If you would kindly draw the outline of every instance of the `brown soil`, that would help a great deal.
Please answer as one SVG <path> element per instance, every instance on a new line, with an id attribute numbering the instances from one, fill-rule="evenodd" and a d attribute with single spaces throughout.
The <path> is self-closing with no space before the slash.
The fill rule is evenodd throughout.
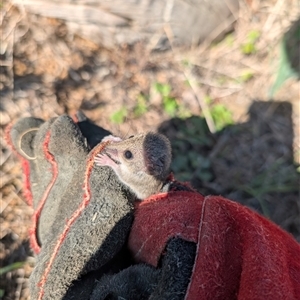
<path id="1" fill-rule="evenodd" d="M 126 136 L 149 130 L 161 130 L 179 145 L 174 154 L 174 159 L 180 162 L 180 154 L 194 153 L 196 158 L 202 156 L 210 161 L 209 171 L 212 178 L 203 181 L 197 174 L 201 167 L 191 165 L 185 175 L 200 192 L 221 194 L 242 203 L 264 214 L 300 240 L 299 168 L 300 156 L 300 125 L 299 82 L 293 79 L 288 80 L 276 94 L 272 101 L 268 101 L 268 91 L 274 81 L 279 54 L 279 40 L 300 14 L 296 0 L 278 1 L 268 0 L 264 1 L 252 0 L 247 5 L 241 0 L 241 13 L 231 37 L 213 45 L 202 45 L 196 49 L 181 51 L 173 50 L 162 53 L 153 53 L 141 43 L 130 46 L 125 45 L 113 50 L 106 49 L 82 38 L 71 34 L 63 23 L 57 20 L 30 15 L 6 2 L 2 4 L 1 74 L 0 133 L 1 144 L 0 219 L 1 232 L 0 251 L 1 268 L 21 260 L 25 262 L 24 267 L 0 276 L 0 288 L 5 291 L 4 299 L 29 299 L 28 278 L 34 265 L 33 255 L 28 246 L 28 231 L 32 212 L 22 199 L 22 177 L 20 164 L 11 152 L 4 139 L 4 127 L 22 117 L 32 115 L 45 119 L 65 113 L 71 114 L 80 109 L 95 122 L 117 135 Z M 207 133 L 208 143 L 198 146 L 193 142 L 195 122 L 203 117 L 203 99 L 206 94 L 212 99 L 211 105 L 224 104 L 232 113 L 235 124 L 214 135 Z M 172 86 L 170 97 L 176 97 L 179 105 L 195 117 L 185 119 L 169 117 L 162 105 L 162 97 L 152 86 L 156 82 Z M 248 56 L 242 53 L 241 46 L 246 40 L 247 33 L 255 29 L 259 30 L 261 35 L 256 45 L 256 53 Z M 140 117 L 133 112 L 138 98 L 142 95 L 147 99 L 147 111 Z M 112 122 L 110 116 L 125 106 L 128 113 L 124 123 L 116 124 Z M 246 71 L 253 75 L 248 81 L 240 79 Z"/>

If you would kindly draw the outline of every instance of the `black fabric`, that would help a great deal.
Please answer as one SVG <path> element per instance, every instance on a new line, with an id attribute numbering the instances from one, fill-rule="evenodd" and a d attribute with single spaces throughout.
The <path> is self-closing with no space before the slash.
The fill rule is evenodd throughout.
<path id="1" fill-rule="evenodd" d="M 195 259 L 196 251 L 196 244 L 192 242 L 186 241 L 180 238 L 172 238 L 168 243 L 164 252 L 165 254 L 161 259 L 161 263 L 160 267 L 161 271 L 161 276 L 158 284 L 156 288 L 150 296 L 149 300 L 166 300 L 170 299 L 175 300 L 183 300 L 185 296 L 192 273 Z"/>
<path id="2" fill-rule="evenodd" d="M 159 300 L 183 300 L 185 296 L 193 269 L 195 259 L 196 247 L 195 243 L 186 241 L 180 238 L 173 238 L 168 243 L 165 250 L 158 269 L 142 264 L 131 266 L 117 274 L 108 276 L 104 276 L 101 280 L 97 282 L 92 295 L 91 300 L 112 300 L 125 299 L 136 300 L 140 299 Z"/>
<path id="3" fill-rule="evenodd" d="M 127 299 L 134 300 L 145 300 L 149 298 L 153 291 L 157 286 L 160 275 L 160 270 L 157 270 L 153 267 L 142 264 L 131 266 L 114 275 L 106 275 L 98 282 L 96 284 L 90 300 L 98 300 L 102 299 L 109 300 Z"/>

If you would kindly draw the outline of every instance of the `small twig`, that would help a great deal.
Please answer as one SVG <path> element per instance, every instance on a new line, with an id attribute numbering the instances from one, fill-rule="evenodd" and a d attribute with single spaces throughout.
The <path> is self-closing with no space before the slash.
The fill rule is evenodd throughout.
<path id="1" fill-rule="evenodd" d="M 221 86 L 217 84 L 215 84 L 212 80 L 198 79 L 199 84 L 200 83 L 208 86 L 211 87 L 224 90 L 225 89 L 229 89 L 233 90 L 231 89 L 237 90 L 235 89 L 240 89 L 240 86 L 230 86 L 232 87 L 228 86 L 227 87 L 225 86 Z"/>
<path id="2" fill-rule="evenodd" d="M 219 99 L 227 97 L 239 92 L 245 88 L 242 87 L 235 90 L 226 92 L 219 94 L 218 94 L 217 98 Z"/>
<path id="3" fill-rule="evenodd" d="M 211 133 L 215 133 L 216 132 L 216 128 L 212 117 L 208 106 L 205 100 L 205 96 L 203 92 L 198 86 L 196 83 L 196 80 L 189 70 L 188 74 L 185 70 L 182 70 L 192 89 L 196 99 L 201 110 L 207 123 L 209 129 Z"/>
<path id="4" fill-rule="evenodd" d="M 0 214 L 4 213 L 3 212 L 7 207 L 13 199 L 13 197 L 11 194 L 9 198 L 7 199 L 9 200 L 4 201 L 4 200 L 1 201 L 0 210 Z"/>
<path id="5" fill-rule="evenodd" d="M 3 21 L 7 13 L 11 8 L 13 6 L 12 3 L 8 3 L 8 7 L 5 8 L 5 7 L 1 9 L 0 18 L 0 23 L 1 27 L 3 25 Z M 3 1 L 1 1 L 2 5 L 4 5 Z"/>
<path id="6" fill-rule="evenodd" d="M 211 133 L 215 133 L 216 132 L 216 128 L 208 106 L 204 99 L 205 99 L 205 96 L 201 89 L 197 86 L 196 81 L 193 75 L 192 75 L 190 71 L 188 72 L 182 67 L 181 66 L 181 70 L 184 75 L 186 79 L 189 83 L 199 106 L 202 112 Z M 167 22 L 164 27 L 165 31 L 166 34 L 171 46 L 172 51 L 175 55 L 175 51 L 173 45 L 173 36 L 172 31 L 170 26 Z"/>
<path id="7" fill-rule="evenodd" d="M 273 11 L 270 14 L 268 18 L 263 27 L 263 32 L 268 32 L 271 28 L 279 13 L 282 8 L 282 7 L 285 2 L 285 0 L 278 0 L 274 7 Z"/>

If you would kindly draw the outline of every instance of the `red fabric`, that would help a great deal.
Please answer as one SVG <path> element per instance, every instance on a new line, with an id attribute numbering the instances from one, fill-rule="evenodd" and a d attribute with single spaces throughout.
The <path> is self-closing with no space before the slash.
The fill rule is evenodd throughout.
<path id="1" fill-rule="evenodd" d="M 193 272 L 185 300 L 228 299 L 250 300 L 265 299 L 300 299 L 300 245 L 287 233 L 271 222 L 247 208 L 241 205 L 218 196 L 212 196 L 204 197 L 197 193 L 178 191 L 153 196 L 144 201 L 137 203 L 134 222 L 129 239 L 129 247 L 138 262 L 145 262 L 156 266 L 162 254 L 169 239 L 178 236 L 189 241 L 197 242 L 197 250 Z"/>

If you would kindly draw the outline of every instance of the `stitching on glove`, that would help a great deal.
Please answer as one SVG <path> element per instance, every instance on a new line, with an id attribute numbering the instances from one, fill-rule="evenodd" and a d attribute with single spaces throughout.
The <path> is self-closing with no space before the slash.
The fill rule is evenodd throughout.
<path id="1" fill-rule="evenodd" d="M 43 150 L 45 157 L 49 162 L 51 165 L 52 178 L 45 191 L 40 201 L 39 200 L 39 204 L 32 217 L 33 225 L 29 232 L 30 234 L 30 244 L 34 252 L 37 254 L 40 252 L 41 248 L 38 241 L 37 236 L 37 231 L 38 221 L 41 214 L 41 212 L 45 204 L 51 190 L 57 178 L 58 174 L 58 166 L 56 161 L 54 157 L 48 150 L 48 146 L 50 141 L 51 133 L 49 130 L 46 135 L 46 137 L 43 144 Z"/>
<path id="2" fill-rule="evenodd" d="M 35 128 L 31 128 L 24 132 L 22 134 L 19 139 L 18 144 L 20 150 L 23 154 L 23 156 L 25 156 L 28 160 L 32 160 L 36 159 L 36 156 L 32 157 L 31 157 L 25 152 L 24 151 L 22 148 L 21 141 L 22 143 L 22 138 L 28 133 L 33 131 L 37 131 L 38 129 L 38 127 L 33 127 Z"/>
<path id="3" fill-rule="evenodd" d="M 4 137 L 7 143 L 11 148 L 13 152 L 18 158 L 20 160 L 23 172 L 23 190 L 22 194 L 25 199 L 26 202 L 31 208 L 33 204 L 33 199 L 30 182 L 30 165 L 28 161 L 18 153 L 13 144 L 10 135 L 11 130 L 13 126 L 12 122 L 5 128 L 5 132 Z"/>
<path id="4" fill-rule="evenodd" d="M 105 143 L 102 143 L 95 147 L 91 153 L 89 158 L 87 162 L 87 167 L 85 172 L 84 181 L 84 185 L 83 187 L 84 191 L 83 200 L 79 206 L 75 211 L 67 222 L 63 231 L 59 238 L 58 238 L 52 254 L 45 270 L 38 285 L 40 287 L 40 291 L 38 296 L 38 300 L 41 300 L 45 294 L 44 287 L 47 281 L 48 274 L 50 273 L 52 266 L 59 251 L 61 246 L 66 238 L 69 231 L 70 231 L 71 227 L 89 203 L 91 198 L 91 192 L 89 179 L 94 165 L 94 157 L 100 152 L 104 149 L 108 142 Z"/>

